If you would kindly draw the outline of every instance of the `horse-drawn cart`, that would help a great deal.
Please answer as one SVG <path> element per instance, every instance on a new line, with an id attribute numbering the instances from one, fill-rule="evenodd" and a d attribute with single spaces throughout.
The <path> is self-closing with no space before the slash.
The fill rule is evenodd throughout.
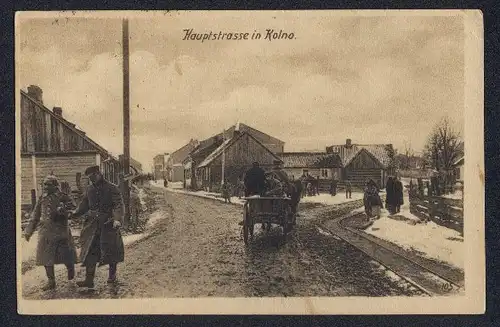
<path id="1" fill-rule="evenodd" d="M 262 224 L 265 228 L 266 232 L 270 230 L 272 224 L 280 225 L 282 229 L 282 234 L 284 238 L 296 223 L 296 215 L 293 213 L 291 203 L 291 198 L 285 197 L 265 197 L 256 196 L 252 197 L 246 197 L 243 212 L 243 234 L 245 244 L 248 244 L 248 239 L 253 237 L 254 227 L 255 224 Z"/>

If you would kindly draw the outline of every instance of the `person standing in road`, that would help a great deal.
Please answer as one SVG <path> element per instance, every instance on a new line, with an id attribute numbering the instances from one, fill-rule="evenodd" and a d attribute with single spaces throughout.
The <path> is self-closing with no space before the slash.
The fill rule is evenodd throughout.
<path id="1" fill-rule="evenodd" d="M 396 177 L 394 181 L 394 186 L 393 184 L 394 190 L 394 198 L 395 212 L 398 213 L 400 212 L 400 206 L 404 204 L 403 195 L 403 185 L 399 177 Z"/>
<path id="2" fill-rule="evenodd" d="M 68 280 L 73 280 L 75 275 L 76 252 L 68 222 L 68 211 L 73 203 L 71 199 L 68 195 L 61 192 L 58 188 L 59 183 L 55 176 L 49 175 L 43 180 L 44 194 L 37 201 L 24 235 L 26 240 L 29 241 L 37 226 L 41 226 L 38 233 L 38 240 L 36 256 L 36 264 L 45 267 L 48 283 L 41 289 L 45 291 L 56 288 L 54 264 L 66 264 Z"/>
<path id="3" fill-rule="evenodd" d="M 81 202 L 78 207 L 71 215 L 77 217 L 87 213 L 81 233 L 81 246 L 80 260 L 82 265 L 86 267 L 86 276 L 85 280 L 77 282 L 78 287 L 84 287 L 93 288 L 96 266 L 109 265 L 108 283 L 116 282 L 117 264 L 124 261 L 124 246 L 120 229 L 123 220 L 124 206 L 121 194 L 117 187 L 105 179 L 99 169 L 99 166 L 93 166 L 86 169 L 85 174 L 91 182 Z"/>

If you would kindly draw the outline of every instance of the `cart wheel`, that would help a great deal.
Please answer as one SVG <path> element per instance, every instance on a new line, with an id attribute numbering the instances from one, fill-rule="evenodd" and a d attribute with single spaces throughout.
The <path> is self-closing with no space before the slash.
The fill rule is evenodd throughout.
<path id="1" fill-rule="evenodd" d="M 249 229 L 249 220 L 248 207 L 245 203 L 243 215 L 243 232 L 244 242 L 247 246 L 248 243 Z"/>

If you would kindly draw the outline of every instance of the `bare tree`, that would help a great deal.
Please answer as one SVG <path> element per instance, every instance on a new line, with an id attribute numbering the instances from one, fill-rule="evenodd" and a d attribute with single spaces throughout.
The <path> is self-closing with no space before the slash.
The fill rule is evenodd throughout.
<path id="1" fill-rule="evenodd" d="M 432 168 L 437 170 L 440 174 L 446 176 L 446 182 L 449 182 L 450 175 L 454 168 L 453 165 L 456 160 L 463 155 L 463 142 L 459 132 L 456 131 L 448 118 L 444 118 L 436 124 L 428 139 L 424 149 L 424 156 L 428 165 Z"/>

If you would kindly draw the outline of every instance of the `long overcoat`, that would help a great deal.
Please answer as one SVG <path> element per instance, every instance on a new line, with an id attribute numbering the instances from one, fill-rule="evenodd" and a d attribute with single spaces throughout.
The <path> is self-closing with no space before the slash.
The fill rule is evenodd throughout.
<path id="1" fill-rule="evenodd" d="M 41 196 L 36 203 L 36 204 L 25 232 L 27 236 L 31 237 L 35 231 L 37 227 L 39 227 L 36 257 L 36 264 L 42 266 L 51 266 L 55 264 L 75 264 L 77 259 L 76 250 L 68 223 L 68 216 L 67 211 L 73 204 L 71 198 L 67 195 L 57 190 L 55 193 Z M 58 212 L 60 206 L 62 210 Z"/>
<path id="2" fill-rule="evenodd" d="M 99 235 L 100 255 L 98 262 L 100 266 L 112 263 L 124 262 L 124 245 L 120 229 L 113 227 L 113 220 L 123 223 L 124 206 L 121 194 L 117 186 L 103 179 L 98 185 L 90 184 L 84 196 L 75 213 L 75 217 L 85 214 L 80 240 L 81 244 L 80 261 L 85 265 L 87 257 L 91 249 L 95 236 Z"/>
<path id="3" fill-rule="evenodd" d="M 397 180 L 395 181 L 394 182 L 394 204 L 398 206 L 400 206 L 404 204 L 403 195 L 403 185 L 401 181 Z"/>

